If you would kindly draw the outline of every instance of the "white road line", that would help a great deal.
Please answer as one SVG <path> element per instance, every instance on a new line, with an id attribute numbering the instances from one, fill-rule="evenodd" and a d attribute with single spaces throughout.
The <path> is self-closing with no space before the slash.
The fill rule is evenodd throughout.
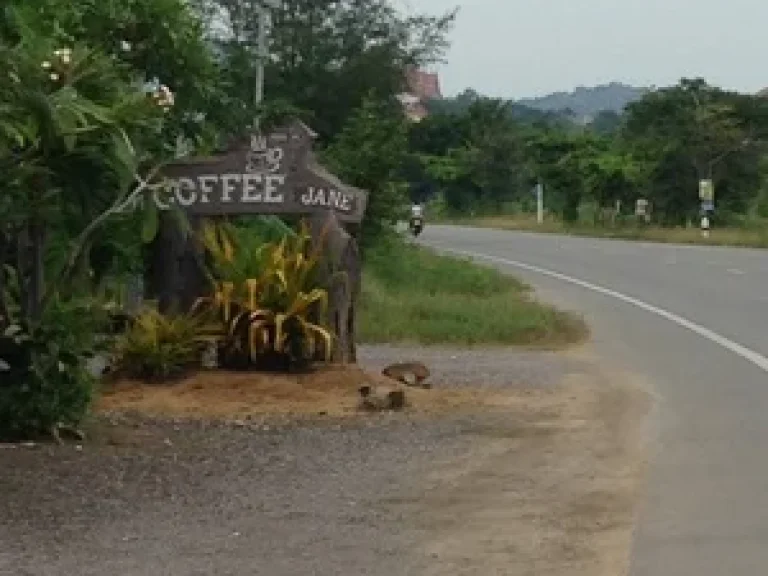
<path id="1" fill-rule="evenodd" d="M 431 246 L 456 254 L 520 268 L 557 279 L 583 288 L 598 293 L 611 297 L 666 319 L 734 353 L 758 367 L 768 373 L 768 358 L 749 348 L 694 322 L 674 313 L 614 290 L 551 270 L 537 266 L 514 260 L 473 252 L 453 249 L 442 246 L 430 244 Z"/>

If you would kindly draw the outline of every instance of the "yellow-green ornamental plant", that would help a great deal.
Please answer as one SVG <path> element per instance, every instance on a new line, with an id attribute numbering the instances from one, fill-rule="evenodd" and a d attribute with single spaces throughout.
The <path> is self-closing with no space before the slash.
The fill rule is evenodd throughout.
<path id="1" fill-rule="evenodd" d="M 312 355 L 318 343 L 322 344 L 326 359 L 330 359 L 334 337 L 326 328 L 309 320 L 311 311 L 319 306 L 322 318 L 327 307 L 327 294 L 325 290 L 312 286 L 312 274 L 318 262 L 319 253 L 310 251 L 310 237 L 307 226 L 303 223 L 298 233 L 285 236 L 278 242 L 253 245 L 237 240 L 230 225 L 207 223 L 202 230 L 202 241 L 213 262 L 210 278 L 214 288 L 212 296 L 198 300 L 196 307 L 215 311 L 223 324 L 224 347 L 231 352 L 247 357 L 250 362 L 256 364 L 266 355 L 275 354 L 303 360 Z"/>
<path id="2" fill-rule="evenodd" d="M 212 324 L 206 315 L 197 313 L 169 316 L 163 315 L 155 309 L 148 307 L 136 317 L 129 330 L 118 339 L 115 351 L 116 371 L 122 375 L 152 381 L 160 381 L 182 376 L 189 370 L 200 365 L 203 352 L 217 335 L 218 325 Z"/>

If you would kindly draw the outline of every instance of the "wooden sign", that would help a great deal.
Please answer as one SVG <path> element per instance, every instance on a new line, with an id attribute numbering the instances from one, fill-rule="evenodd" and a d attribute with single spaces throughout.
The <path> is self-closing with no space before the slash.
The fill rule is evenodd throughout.
<path id="1" fill-rule="evenodd" d="M 154 199 L 160 209 L 168 209 L 173 202 L 191 215 L 212 216 L 255 214 L 309 214 L 332 211 L 340 221 L 358 223 L 362 221 L 367 204 L 367 192 L 347 185 L 317 163 L 311 150 L 315 134 L 303 123 L 295 121 L 265 136 L 258 133 L 236 143 L 224 154 L 207 158 L 192 158 L 176 161 L 163 168 L 162 175 L 168 183 L 168 189 L 155 194 Z"/>

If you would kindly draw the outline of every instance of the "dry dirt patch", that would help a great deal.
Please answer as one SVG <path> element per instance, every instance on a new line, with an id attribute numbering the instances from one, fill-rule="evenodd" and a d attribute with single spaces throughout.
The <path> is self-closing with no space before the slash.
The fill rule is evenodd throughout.
<path id="1" fill-rule="evenodd" d="M 156 385 L 133 381 L 121 381 L 107 385 L 100 396 L 96 408 L 96 412 L 137 412 L 148 416 L 180 418 L 245 419 L 250 417 L 289 416 L 318 416 L 345 417 L 358 415 L 359 387 L 365 384 L 394 384 L 391 380 L 356 366 L 319 368 L 311 373 L 294 375 L 220 371 L 200 372 L 174 384 Z M 408 413 L 436 413 L 476 407 L 509 396 L 469 387 L 425 390 L 407 387 Z"/>

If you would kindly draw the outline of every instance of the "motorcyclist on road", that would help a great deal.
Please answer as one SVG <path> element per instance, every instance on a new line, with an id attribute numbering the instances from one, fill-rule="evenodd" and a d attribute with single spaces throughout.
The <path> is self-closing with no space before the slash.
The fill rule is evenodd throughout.
<path id="1" fill-rule="evenodd" d="M 416 236 L 420 234 L 424 224 L 423 219 L 423 207 L 419 204 L 412 204 L 411 209 L 411 215 L 410 220 L 409 227 L 412 233 Z"/>

